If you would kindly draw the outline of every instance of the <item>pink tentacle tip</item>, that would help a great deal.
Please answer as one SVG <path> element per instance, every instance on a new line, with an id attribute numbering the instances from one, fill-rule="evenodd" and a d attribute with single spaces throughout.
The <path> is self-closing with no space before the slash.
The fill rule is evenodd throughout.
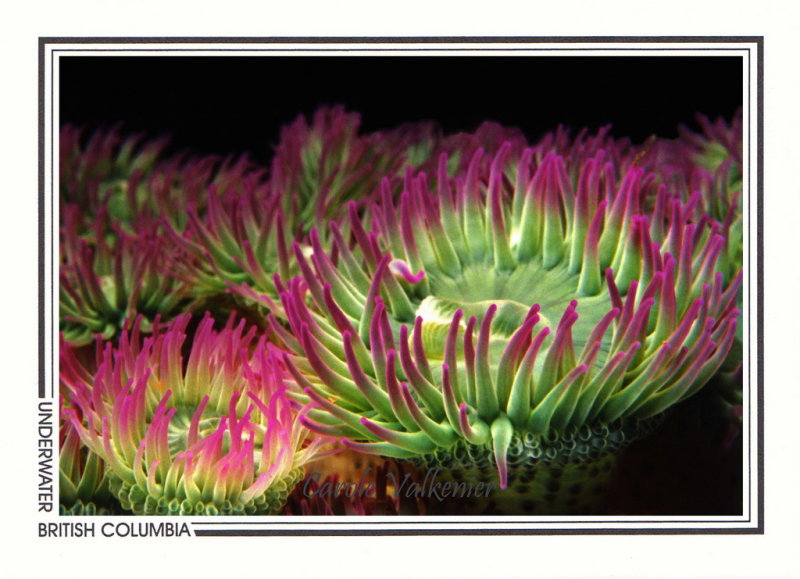
<path id="1" fill-rule="evenodd" d="M 500 485 L 500 489 L 504 490 L 508 488 L 508 467 L 505 459 L 497 462 L 498 473 L 499 477 Z"/>
<path id="2" fill-rule="evenodd" d="M 389 264 L 390 271 L 396 276 L 402 277 L 406 281 L 411 284 L 416 284 L 422 281 L 425 276 L 424 270 L 420 270 L 416 275 L 412 273 L 407 263 L 398 259 L 393 259 Z"/>

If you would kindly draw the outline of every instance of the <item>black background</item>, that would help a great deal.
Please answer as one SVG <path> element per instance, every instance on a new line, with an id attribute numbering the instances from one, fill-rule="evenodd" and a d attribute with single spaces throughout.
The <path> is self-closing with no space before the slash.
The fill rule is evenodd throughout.
<path id="1" fill-rule="evenodd" d="M 436 120 L 447 133 L 473 130 L 485 119 L 520 128 L 533 140 L 562 123 L 575 129 L 613 124 L 613 134 L 641 141 L 653 134 L 672 138 L 681 122 L 696 129 L 695 113 L 730 118 L 742 103 L 742 60 L 736 57 L 673 57 L 651 56 L 621 57 L 457 56 L 441 57 L 419 56 L 396 57 L 298 56 L 234 57 L 65 57 L 60 60 L 60 121 L 92 129 L 123 121 L 125 130 L 154 136 L 171 135 L 172 150 L 189 149 L 197 153 L 249 153 L 257 160 L 266 161 L 278 139 L 280 127 L 294 120 L 300 112 L 309 116 L 321 104 L 340 104 L 362 114 L 362 131 L 390 129 L 407 121 Z"/>

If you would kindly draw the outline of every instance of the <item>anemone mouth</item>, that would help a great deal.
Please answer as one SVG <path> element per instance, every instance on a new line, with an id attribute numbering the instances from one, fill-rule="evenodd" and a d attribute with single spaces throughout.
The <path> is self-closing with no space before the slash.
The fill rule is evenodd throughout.
<path id="1" fill-rule="evenodd" d="M 236 441 L 232 440 L 233 435 L 230 428 L 226 428 L 224 422 L 230 418 L 227 409 L 222 411 L 207 406 L 199 410 L 197 405 L 186 403 L 180 403 L 172 407 L 176 410 L 171 418 L 167 427 L 167 436 L 170 457 L 174 460 L 180 453 L 184 453 L 189 450 L 200 441 L 212 436 L 219 431 L 222 432 L 219 450 L 224 455 L 230 453 L 233 447 L 246 443 L 251 436 L 253 441 L 253 457 L 256 464 L 260 461 L 267 428 L 259 424 L 259 421 L 249 423 L 239 434 Z M 254 408 L 250 407 L 247 412 L 251 413 Z M 238 418 L 242 418 L 240 411 Z"/>
<path id="2" fill-rule="evenodd" d="M 176 412 L 169 421 L 167 434 L 169 447 L 169 454 L 174 459 L 179 453 L 188 450 L 190 446 L 190 438 L 203 439 L 213 434 L 219 427 L 223 414 L 214 412 L 208 409 L 204 410 L 202 418 L 193 426 L 193 420 L 197 411 L 197 406 L 180 404 L 174 407 Z M 231 439 L 229 431 L 225 431 L 222 441 L 222 453 L 230 452 L 231 444 Z"/>
<path id="3" fill-rule="evenodd" d="M 614 305 L 608 295 L 603 293 L 593 296 L 583 296 L 575 300 L 581 279 L 564 266 L 547 269 L 537 262 L 526 262 L 511 271 L 499 271 L 490 264 L 471 264 L 464 267 L 460 273 L 454 276 L 435 270 L 425 271 L 431 293 L 420 301 L 414 316 L 422 319 L 423 340 L 429 357 L 441 360 L 444 353 L 444 338 L 456 312 L 460 311 L 464 314 L 459 327 L 466 329 L 468 320 L 474 317 L 479 327 L 490 308 L 496 308 L 491 330 L 492 367 L 496 367 L 501 353 L 514 333 L 522 327 L 529 315 L 532 307 L 536 307 L 540 324 L 555 329 L 557 322 L 573 302 L 577 301 L 578 318 L 572 328 L 573 343 L 578 348 L 583 348 L 598 322 L 613 309 Z M 609 353 L 610 337 L 601 342 L 600 353 Z"/>
<path id="4" fill-rule="evenodd" d="M 531 262 L 522 264 L 510 271 L 499 271 L 492 266 L 481 264 L 471 264 L 464 267 L 459 275 L 452 276 L 434 269 L 425 271 L 430 285 L 430 293 L 416 314 L 433 321 L 438 317 L 451 319 L 456 309 L 461 309 L 467 317 L 476 316 L 480 322 L 490 304 L 497 304 L 501 312 L 508 312 L 507 316 L 498 314 L 495 331 L 508 334 L 521 325 L 530 307 L 534 304 L 540 305 L 540 317 L 544 323 L 558 318 L 577 293 L 579 279 L 565 268 L 546 270 L 540 263 Z M 500 323 L 504 317 L 508 317 L 508 323 Z M 609 302 L 607 311 L 612 307 Z"/>

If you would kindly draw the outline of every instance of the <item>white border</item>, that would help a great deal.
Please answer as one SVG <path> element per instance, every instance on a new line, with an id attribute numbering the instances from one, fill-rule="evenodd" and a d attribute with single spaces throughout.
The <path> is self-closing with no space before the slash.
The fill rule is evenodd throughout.
<path id="1" fill-rule="evenodd" d="M 58 127 L 58 92 L 50 90 L 58 85 L 58 59 L 62 54 L 92 56 L 182 56 L 225 56 L 344 55 L 463 56 L 485 55 L 588 56 L 744 56 L 744 151 L 750 154 L 745 164 L 743 197 L 752 202 L 745 205 L 745 247 L 745 263 L 758 263 L 757 244 L 757 187 L 758 164 L 756 135 L 758 103 L 756 66 L 759 48 L 755 42 L 695 43 L 655 42 L 501 43 L 405 44 L 401 43 L 378 44 L 358 43 L 349 44 L 213 43 L 204 42 L 170 43 L 72 43 L 59 41 L 45 45 L 44 61 L 45 103 L 45 288 L 52 288 L 45 311 L 45 325 L 50 331 L 46 339 L 46 353 L 58 351 L 57 282 L 57 245 L 58 203 L 50 203 L 57 198 L 57 175 L 51 170 L 58 167 L 57 135 L 52 127 Z M 210 518 L 189 518 L 194 529 L 263 530 L 275 533 L 305 531 L 329 532 L 344 531 L 385 532 L 486 531 L 501 534 L 508 530 L 539 533 L 574 531 L 578 533 L 596 531 L 621 532 L 728 530 L 753 530 L 759 528 L 758 497 L 759 489 L 757 375 L 758 365 L 745 356 L 744 385 L 743 448 L 750 453 L 744 460 L 743 487 L 743 517 L 382 517 L 226 517 L 223 522 Z M 745 313 L 744 334 L 750 336 L 751 352 L 756 355 L 757 299 L 756 266 L 745 270 L 744 297 L 752 306 Z M 58 371 L 46 365 L 46 383 L 52 385 L 57 409 Z M 113 519 L 140 522 L 139 516 Z"/>

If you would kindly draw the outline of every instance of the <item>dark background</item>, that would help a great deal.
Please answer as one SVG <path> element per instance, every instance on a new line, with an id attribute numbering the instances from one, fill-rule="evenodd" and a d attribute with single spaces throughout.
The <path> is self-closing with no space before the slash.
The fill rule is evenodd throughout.
<path id="1" fill-rule="evenodd" d="M 653 134 L 673 137 L 680 122 L 696 129 L 695 113 L 730 118 L 742 103 L 742 60 L 736 57 L 605 57 L 457 56 L 443 57 L 328 57 L 306 56 L 274 57 L 65 57 L 60 60 L 61 121 L 91 129 L 122 121 L 127 131 L 172 136 L 172 149 L 224 154 L 248 152 L 257 160 L 266 161 L 278 139 L 279 129 L 302 113 L 309 115 L 321 104 L 341 104 L 362 114 L 362 130 L 369 131 L 391 128 L 408 121 L 436 120 L 447 133 L 474 130 L 482 120 L 492 120 L 520 129 L 532 140 L 561 123 L 575 129 L 613 124 L 613 134 L 641 141 Z"/>

